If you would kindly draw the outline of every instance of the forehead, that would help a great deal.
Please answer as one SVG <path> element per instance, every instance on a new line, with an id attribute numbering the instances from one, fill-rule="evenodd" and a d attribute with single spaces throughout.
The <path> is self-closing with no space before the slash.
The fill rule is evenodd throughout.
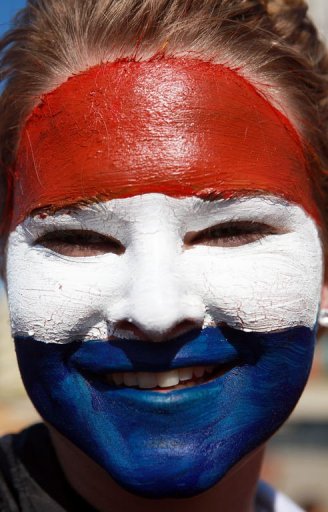
<path id="1" fill-rule="evenodd" d="M 299 137 L 289 121 L 265 99 L 259 93 L 253 86 L 235 72 L 222 65 L 184 59 L 162 59 L 143 62 L 120 61 L 100 65 L 73 77 L 52 92 L 44 96 L 27 121 L 22 133 L 15 169 L 14 206 L 14 224 L 18 223 L 36 208 L 52 206 L 58 208 L 80 201 L 123 198 L 146 193 L 162 193 L 175 197 L 195 196 L 202 197 L 228 197 L 258 191 L 282 196 L 301 205 L 312 214 L 316 215 L 306 163 Z"/>

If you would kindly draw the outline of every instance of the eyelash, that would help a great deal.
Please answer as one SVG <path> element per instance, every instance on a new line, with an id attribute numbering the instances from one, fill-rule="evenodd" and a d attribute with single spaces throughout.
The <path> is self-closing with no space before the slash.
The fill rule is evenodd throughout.
<path id="1" fill-rule="evenodd" d="M 120 255 L 125 252 L 125 248 L 118 240 L 92 231 L 84 230 L 61 230 L 48 233 L 37 239 L 34 245 L 44 247 L 58 254 L 75 257 L 95 256 L 110 253 Z M 261 239 L 269 235 L 279 234 L 279 230 L 271 226 L 255 222 L 238 221 L 234 222 L 229 222 L 214 226 L 197 233 L 191 232 L 186 235 L 184 241 L 185 246 L 189 248 L 199 245 L 213 246 L 218 247 L 235 247 L 252 243 Z"/>
<path id="2" fill-rule="evenodd" d="M 233 222 L 229 222 L 214 226 L 195 234 L 190 232 L 186 237 L 185 242 L 189 245 L 203 245 L 221 247 L 235 247 L 248 244 L 259 240 L 269 235 L 281 234 L 277 228 L 261 223 L 246 221 L 237 221 Z"/>
<path id="3" fill-rule="evenodd" d="M 48 233 L 36 240 L 35 245 L 42 246 L 53 251 L 53 252 L 67 256 L 81 256 L 79 257 L 94 256 L 109 253 L 113 253 L 119 255 L 124 253 L 125 249 L 123 245 L 117 240 L 113 238 L 99 234 L 95 232 L 86 230 L 61 230 Z"/>

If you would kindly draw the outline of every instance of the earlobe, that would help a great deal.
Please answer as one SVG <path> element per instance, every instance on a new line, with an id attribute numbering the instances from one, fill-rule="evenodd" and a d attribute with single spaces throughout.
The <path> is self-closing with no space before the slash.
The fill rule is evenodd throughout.
<path id="1" fill-rule="evenodd" d="M 322 288 L 321 301 L 319 316 L 318 322 L 319 322 L 320 327 L 328 328 L 328 283 L 325 283 Z"/>

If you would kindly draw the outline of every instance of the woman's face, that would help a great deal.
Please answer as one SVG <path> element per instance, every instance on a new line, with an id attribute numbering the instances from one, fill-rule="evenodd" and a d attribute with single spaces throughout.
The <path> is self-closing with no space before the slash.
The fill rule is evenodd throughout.
<path id="1" fill-rule="evenodd" d="M 125 61 L 102 65 L 74 77 L 45 97 L 29 118 L 22 133 L 17 160 L 12 227 L 8 242 L 6 274 L 12 325 L 20 368 L 27 391 L 41 416 L 110 473 L 123 487 L 141 495 L 160 497 L 191 496 L 216 484 L 234 465 L 268 439 L 287 418 L 302 392 L 311 364 L 322 281 L 322 251 L 318 228 L 319 216 L 312 195 L 300 139 L 289 122 L 245 80 L 224 66 L 200 62 L 169 59 L 139 63 Z"/>

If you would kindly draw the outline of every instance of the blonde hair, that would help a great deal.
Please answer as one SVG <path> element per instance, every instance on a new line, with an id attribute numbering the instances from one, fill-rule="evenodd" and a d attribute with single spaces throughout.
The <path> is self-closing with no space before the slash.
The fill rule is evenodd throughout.
<path id="1" fill-rule="evenodd" d="M 5 196 L 10 199 L 10 174 L 21 126 L 40 96 L 64 81 L 67 77 L 98 63 L 123 57 L 145 59 L 157 53 L 173 56 L 185 56 L 224 63 L 278 89 L 278 95 L 285 96 L 298 117 L 298 125 L 307 145 L 311 150 L 314 189 L 324 214 L 328 218 L 328 188 L 325 170 L 328 163 L 327 125 L 328 117 L 328 96 L 327 92 L 328 60 L 326 50 L 318 38 L 316 30 L 307 15 L 307 5 L 301 0 L 71 0 L 29 0 L 26 7 L 17 15 L 12 28 L 0 42 L 1 58 L 0 62 L 1 78 L 5 85 L 0 101 L 0 174 Z"/>

